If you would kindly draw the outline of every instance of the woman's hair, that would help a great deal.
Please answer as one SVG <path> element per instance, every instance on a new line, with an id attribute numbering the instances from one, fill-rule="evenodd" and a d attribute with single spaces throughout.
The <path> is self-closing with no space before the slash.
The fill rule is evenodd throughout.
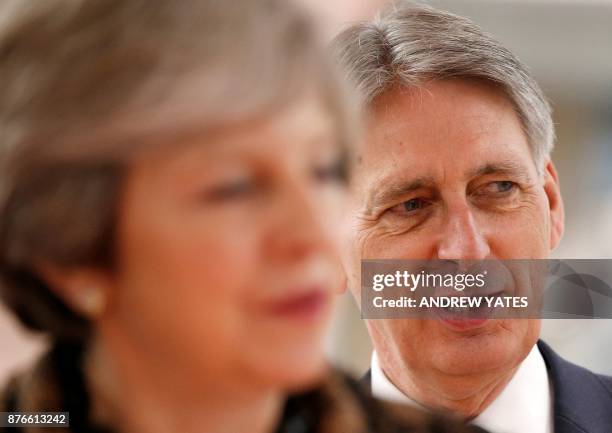
<path id="1" fill-rule="evenodd" d="M 39 263 L 48 262 L 63 266 L 90 265 L 112 267 L 117 207 L 123 176 L 130 156 L 148 146 L 176 144 L 182 135 L 192 134 L 271 112 L 308 91 L 317 93 L 337 120 L 339 139 L 349 140 L 350 116 L 345 110 L 345 90 L 329 62 L 308 18 L 286 0 L 129 0 L 49 0 L 6 3 L 0 23 L 0 226 L 0 293 L 7 304 L 29 328 L 47 331 L 59 338 L 83 338 L 89 333 L 88 321 L 65 306 L 34 271 Z"/>

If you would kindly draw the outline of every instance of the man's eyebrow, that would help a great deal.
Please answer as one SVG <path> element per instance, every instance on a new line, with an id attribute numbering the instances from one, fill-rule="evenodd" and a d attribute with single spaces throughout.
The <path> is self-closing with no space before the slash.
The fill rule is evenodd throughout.
<path id="1" fill-rule="evenodd" d="M 412 179 L 396 180 L 390 181 L 382 180 L 376 183 L 367 198 L 364 210 L 367 215 L 374 214 L 378 208 L 397 201 L 405 197 L 416 190 L 435 187 L 435 181 L 433 177 L 424 176 Z M 468 172 L 468 179 L 488 175 L 505 175 L 516 177 L 520 180 L 525 181 L 530 181 L 531 179 L 527 169 L 521 164 L 511 160 L 486 163 Z"/>
<path id="2" fill-rule="evenodd" d="M 367 198 L 365 210 L 367 214 L 374 213 L 377 208 L 396 201 L 415 191 L 420 189 L 433 187 L 435 181 L 430 177 L 419 177 L 414 179 L 404 180 L 400 180 L 388 182 L 384 181 L 379 182 L 371 191 Z"/>
<path id="3" fill-rule="evenodd" d="M 488 175 L 509 175 L 517 177 L 524 181 L 529 181 L 531 178 L 526 168 L 520 163 L 513 161 L 503 161 L 499 162 L 487 163 L 469 172 L 467 177 L 471 178 Z"/>

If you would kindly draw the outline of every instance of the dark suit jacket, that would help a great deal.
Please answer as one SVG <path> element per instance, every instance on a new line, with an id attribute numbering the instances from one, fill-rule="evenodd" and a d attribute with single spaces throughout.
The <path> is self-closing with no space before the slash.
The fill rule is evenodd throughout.
<path id="1" fill-rule="evenodd" d="M 539 341 L 538 345 L 547 366 L 550 378 L 552 382 L 554 395 L 554 433 L 612 433 L 612 377 L 595 374 L 581 367 L 575 365 L 565 360 L 558 355 L 543 341 Z"/>
<path id="2" fill-rule="evenodd" d="M 612 377 L 597 374 L 568 362 L 555 353 L 547 344 L 540 340 L 538 346 L 546 364 L 549 376 L 553 387 L 554 433 L 612 433 Z M 362 380 L 369 388 L 371 383 L 371 373 L 369 370 Z"/>

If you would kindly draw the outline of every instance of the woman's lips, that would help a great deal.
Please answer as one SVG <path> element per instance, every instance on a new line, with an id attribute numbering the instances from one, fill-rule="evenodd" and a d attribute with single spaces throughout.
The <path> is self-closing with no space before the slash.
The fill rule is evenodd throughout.
<path id="1" fill-rule="evenodd" d="M 303 320 L 312 320 L 317 318 L 325 311 L 327 306 L 330 301 L 330 296 L 328 292 L 319 288 L 303 291 L 298 294 L 285 297 L 279 300 L 275 300 L 267 303 L 266 311 L 276 316 L 285 318 Z"/>

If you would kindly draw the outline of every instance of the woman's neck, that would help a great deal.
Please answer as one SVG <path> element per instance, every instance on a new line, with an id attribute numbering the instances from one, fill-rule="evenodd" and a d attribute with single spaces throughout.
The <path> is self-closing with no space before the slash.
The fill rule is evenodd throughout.
<path id="1" fill-rule="evenodd" d="M 247 431 L 255 433 L 269 433 L 275 430 L 281 415 L 284 398 L 281 392 L 254 387 L 249 389 L 245 384 L 225 383 L 217 378 L 205 376 L 205 371 L 197 378 L 182 378 L 180 373 L 151 362 L 151 358 L 143 356 L 141 360 L 136 352 L 129 346 L 113 340 L 112 344 L 107 340 L 98 336 L 93 338 L 86 356 L 84 369 L 92 404 L 91 419 L 107 425 L 117 432 L 128 433 L 180 431 L 186 433 L 206 431 L 212 433 L 233 433 L 237 431 Z"/>

